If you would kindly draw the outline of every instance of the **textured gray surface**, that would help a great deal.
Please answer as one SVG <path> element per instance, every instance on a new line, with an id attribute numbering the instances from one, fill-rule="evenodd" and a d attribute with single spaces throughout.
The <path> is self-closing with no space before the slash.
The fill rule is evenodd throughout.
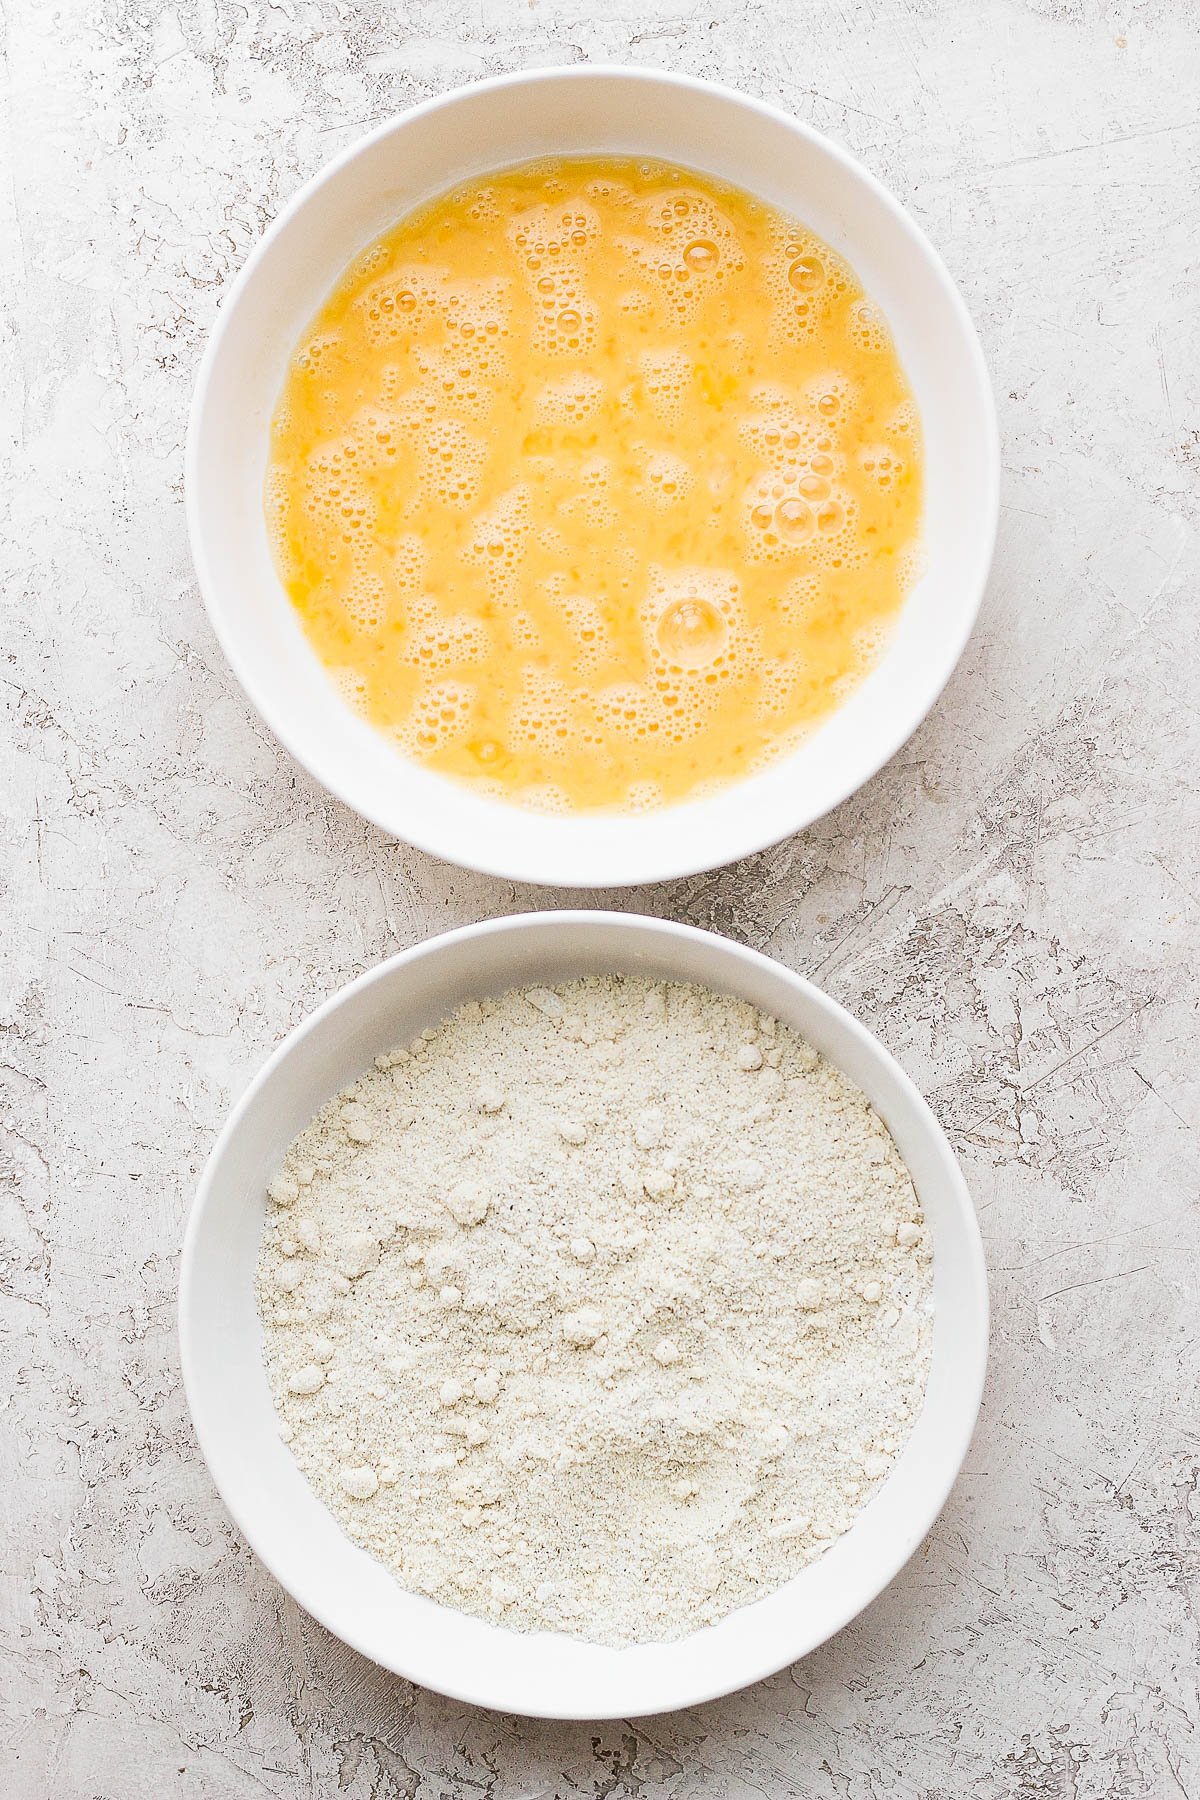
<path id="1" fill-rule="evenodd" d="M 1198 1795 L 1196 1443 L 1195 698 L 1200 369 L 1195 328 L 1200 37 L 1193 8 L 1172 0 L 839 1 L 592 0 L 166 0 L 11 0 L 3 225 L 4 921 L 0 1045 L 3 1084 L 2 1659 L 0 1777 L 14 1800 L 315 1794 L 369 1800 L 536 1796 L 1111 1797 Z M 965 1472 L 934 1534 L 886 1595 L 836 1641 L 772 1682 L 695 1712 L 622 1726 L 545 1726 L 474 1712 L 380 1674 L 307 1621 L 255 1563 L 214 1496 L 186 1420 L 173 1333 L 177 1250 L 192 1183 L 229 1102 L 284 1029 L 346 977 L 432 929 L 547 898 L 440 866 L 383 838 L 312 788 L 251 716 L 210 635 L 190 572 L 180 497 L 184 420 L 195 362 L 222 289 L 283 199 L 364 124 L 456 82 L 505 69 L 583 59 L 634 60 L 713 76 L 781 102 L 855 149 L 909 204 L 943 250 L 980 324 L 999 394 L 1007 476 L 998 560 L 978 633 L 935 716 L 866 791 L 802 837 L 730 870 L 615 901 L 716 927 L 811 973 L 879 1032 L 930 1095 L 961 1153 L 981 1214 L 995 1290 L 994 1356 L 982 1423 Z"/>

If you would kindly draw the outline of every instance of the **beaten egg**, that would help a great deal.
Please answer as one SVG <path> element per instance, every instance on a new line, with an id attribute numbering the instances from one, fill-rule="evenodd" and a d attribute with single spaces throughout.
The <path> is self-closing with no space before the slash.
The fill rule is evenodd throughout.
<path id="1" fill-rule="evenodd" d="M 609 157 L 547 160 L 472 180 L 405 218 L 357 258 L 295 351 L 273 423 L 265 502 L 278 569 L 311 643 L 348 702 L 421 764 L 510 800 L 553 810 L 642 809 L 682 799 L 753 772 L 788 749 L 844 699 L 875 660 L 916 576 L 922 504 L 920 431 L 912 396 L 885 322 L 846 263 L 810 231 L 741 190 L 669 164 Z"/>

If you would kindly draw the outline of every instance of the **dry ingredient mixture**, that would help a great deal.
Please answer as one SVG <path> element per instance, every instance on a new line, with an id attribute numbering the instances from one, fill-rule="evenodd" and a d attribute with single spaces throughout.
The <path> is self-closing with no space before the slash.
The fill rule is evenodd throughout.
<path id="1" fill-rule="evenodd" d="M 335 1096 L 294 1143 L 273 1183 L 257 1278 L 267 1367 L 283 1434 L 306 1477 L 352 1538 L 387 1564 L 406 1588 L 519 1630 L 554 1629 L 612 1645 L 680 1636 L 781 1585 L 844 1531 L 891 1466 L 922 1404 L 931 1346 L 931 1252 L 920 1205 L 891 1137 L 862 1094 L 797 1035 L 744 1002 L 694 987 L 611 977 L 471 1002 Z"/>

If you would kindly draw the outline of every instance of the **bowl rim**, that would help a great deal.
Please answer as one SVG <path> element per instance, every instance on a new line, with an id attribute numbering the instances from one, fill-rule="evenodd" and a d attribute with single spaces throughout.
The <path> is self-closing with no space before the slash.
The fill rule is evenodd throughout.
<path id="1" fill-rule="evenodd" d="M 874 778 L 908 741 L 943 694 L 976 624 L 993 561 L 1000 506 L 1000 451 L 995 399 L 978 334 L 957 286 L 930 239 L 908 210 L 866 166 L 834 140 L 781 107 L 708 79 L 641 66 L 595 63 L 516 71 L 457 86 L 380 121 L 321 166 L 281 207 L 225 291 L 200 361 L 189 414 L 184 461 L 185 508 L 192 559 L 209 622 L 230 668 L 249 701 L 284 749 L 315 783 L 383 832 L 445 862 L 504 879 L 583 890 L 616 889 L 703 873 L 755 854 L 811 827 Z M 983 471 L 977 499 L 980 516 L 971 579 L 964 583 L 952 628 L 942 636 L 939 668 L 902 708 L 897 726 L 859 758 L 849 759 L 813 812 L 804 805 L 789 817 L 780 807 L 746 808 L 715 842 L 705 828 L 705 798 L 685 799 L 668 809 L 696 808 L 691 853 L 661 848 L 654 833 L 637 853 L 623 851 L 621 869 L 603 876 L 533 866 L 526 853 L 510 851 L 506 832 L 458 832 L 453 851 L 441 840 L 437 807 L 404 815 L 402 829 L 384 802 L 355 792 L 353 782 L 324 767 L 317 741 L 310 750 L 305 732 L 265 694 L 220 602 L 220 586 L 211 567 L 201 500 L 200 449 L 214 372 L 239 302 L 274 242 L 319 191 L 351 163 L 391 134 L 481 92 L 563 83 L 615 82 L 670 88 L 718 98 L 793 133 L 833 160 L 891 214 L 932 273 L 951 309 L 972 372 L 970 410 L 982 430 Z M 608 826 L 623 815 L 604 811 L 594 816 Z"/>
<path id="2" fill-rule="evenodd" d="M 882 1595 L 929 1534 L 960 1474 L 976 1425 L 985 1382 L 989 1342 L 989 1301 L 986 1266 L 977 1216 L 959 1164 L 946 1134 L 918 1088 L 882 1041 L 834 998 L 783 963 L 721 934 L 646 914 L 583 909 L 537 911 L 491 918 L 426 937 L 346 982 L 292 1027 L 260 1066 L 228 1114 L 207 1159 L 187 1217 L 179 1276 L 177 1331 L 184 1391 L 199 1450 L 225 1509 L 256 1556 L 280 1587 L 327 1630 L 360 1654 L 405 1679 L 467 1704 L 516 1712 L 521 1716 L 564 1719 L 633 1717 L 703 1704 L 772 1676 L 824 1644 Z M 949 1426 L 941 1429 L 948 1448 L 941 1477 L 923 1488 L 909 1528 L 896 1534 L 895 1546 L 881 1562 L 866 1600 L 855 1595 L 822 1613 L 814 1630 L 798 1620 L 795 1641 L 781 1656 L 777 1648 L 741 1663 L 728 1679 L 715 1670 L 663 1698 L 660 1692 L 586 1714 L 561 1704 L 519 1707 L 488 1692 L 486 1680 L 431 1681 L 421 1670 L 421 1652 L 402 1641 L 387 1660 L 324 1604 L 311 1605 L 293 1567 L 282 1572 L 270 1537 L 244 1523 L 237 1490 L 222 1471 L 226 1458 L 205 1415 L 201 1367 L 204 1326 L 197 1324 L 194 1267 L 224 1160 L 261 1088 L 306 1039 L 323 1031 L 343 1007 L 364 990 L 465 940 L 584 926 L 605 929 L 636 927 L 666 942 L 715 943 L 738 964 L 763 970 L 804 996 L 848 1040 L 855 1041 L 889 1071 L 935 1154 L 952 1200 L 962 1244 L 975 1331 L 955 1349 L 960 1397 Z M 381 1579 L 392 1578 L 381 1564 Z"/>

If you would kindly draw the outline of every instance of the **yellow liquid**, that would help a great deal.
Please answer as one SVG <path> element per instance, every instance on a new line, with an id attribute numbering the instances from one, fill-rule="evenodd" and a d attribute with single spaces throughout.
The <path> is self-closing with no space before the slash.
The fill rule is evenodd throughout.
<path id="1" fill-rule="evenodd" d="M 470 182 L 404 220 L 357 259 L 299 346 L 274 420 L 266 503 L 280 573 L 314 647 L 348 701 L 422 764 L 521 803 L 561 809 L 650 807 L 747 774 L 790 746 L 843 699 L 875 658 L 914 578 L 921 511 L 920 431 L 910 391 L 885 324 L 845 263 L 811 233 L 749 195 L 686 170 L 630 158 L 544 161 Z"/>

